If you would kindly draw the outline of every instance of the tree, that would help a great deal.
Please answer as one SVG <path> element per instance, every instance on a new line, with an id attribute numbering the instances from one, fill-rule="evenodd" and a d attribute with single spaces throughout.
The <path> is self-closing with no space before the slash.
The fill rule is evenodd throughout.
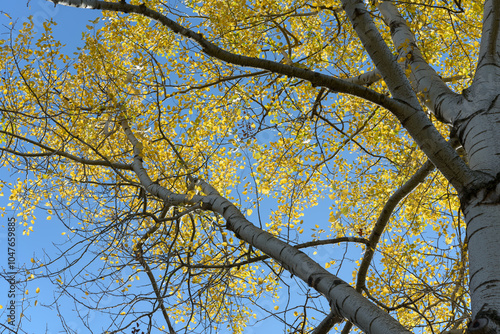
<path id="1" fill-rule="evenodd" d="M 498 249 L 500 141 L 495 126 L 498 122 L 499 2 L 423 1 L 418 2 L 362 1 L 215 1 L 170 3 L 154 0 L 143 1 L 51 0 L 54 4 L 101 10 L 103 16 L 82 35 L 86 46 L 70 57 L 63 54 L 62 45 L 51 36 L 51 23 L 46 23 L 44 35 L 35 40 L 28 22 L 17 37 L 2 42 L 2 155 L 4 165 L 24 169 L 30 177 L 14 186 L 10 199 L 21 204 L 24 221 L 29 221 L 40 204 L 68 226 L 70 237 L 61 257 L 69 259 L 79 246 L 83 252 L 64 269 L 76 268 L 78 261 L 85 268 L 64 278 L 61 271 L 48 271 L 67 293 L 80 289 L 89 298 L 74 300 L 85 307 L 101 309 L 113 318 L 108 330 L 126 330 L 143 320 L 150 330 L 164 327 L 169 333 L 218 331 L 222 324 L 234 332 L 242 332 L 265 297 L 278 298 L 280 286 L 306 283 L 301 309 L 266 310 L 292 332 L 326 333 L 335 327 L 347 334 L 352 324 L 366 333 L 403 333 L 421 328 L 432 333 L 465 328 L 474 333 L 498 333 L 500 300 Z M 325 266 L 304 253 L 313 246 L 324 255 L 349 243 L 360 245 L 353 287 L 333 273 L 332 268 L 342 268 L 348 257 L 333 253 Z M 315 223 L 312 240 L 302 237 L 312 207 L 331 200 L 330 220 Z M 122 298 L 113 307 L 101 308 L 98 299 L 104 293 Z M 151 294 L 144 294 L 136 281 L 141 273 L 146 276 Z M 266 204 L 272 206 L 269 217 L 260 214 Z M 84 270 L 90 263 L 101 270 Z"/>

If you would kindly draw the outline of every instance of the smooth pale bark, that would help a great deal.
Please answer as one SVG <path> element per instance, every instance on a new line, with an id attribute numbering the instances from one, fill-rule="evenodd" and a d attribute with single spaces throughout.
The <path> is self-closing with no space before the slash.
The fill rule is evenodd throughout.
<path id="1" fill-rule="evenodd" d="M 472 302 L 472 313 L 476 316 L 480 310 L 495 310 L 498 315 L 500 308 L 500 258 L 499 254 L 500 242 L 500 207 L 498 204 L 492 205 L 482 202 L 474 201 L 463 210 L 466 218 L 469 258 L 469 274 L 470 280 L 469 285 Z"/>
<path id="2" fill-rule="evenodd" d="M 469 281 L 473 318 L 483 319 L 485 316 L 491 320 L 491 316 L 483 313 L 500 315 L 500 188 L 498 181 L 500 170 L 500 106 L 497 101 L 499 94 L 486 94 L 493 87 L 499 88 L 499 84 L 491 83 L 484 83 L 483 94 L 478 93 L 482 90 L 478 84 L 476 87 L 478 94 L 470 94 L 468 98 L 474 97 L 465 103 L 460 111 L 460 115 L 468 115 L 454 121 L 458 137 L 467 153 L 470 168 L 490 175 L 494 180 L 484 187 L 468 189 L 468 192 L 462 194 L 461 203 L 467 226 L 467 232 L 469 259 Z"/>
<path id="3" fill-rule="evenodd" d="M 497 90 L 500 85 L 493 83 L 488 84 L 484 83 L 483 88 L 477 87 L 476 94 L 468 96 L 473 99 L 466 102 L 459 111 L 462 117 L 455 119 L 454 124 L 454 128 L 468 156 L 469 166 L 474 170 L 480 171 L 489 175 L 493 178 L 497 177 L 500 170 L 500 102 L 498 93 L 490 90 L 495 86 Z"/>
<path id="4" fill-rule="evenodd" d="M 498 64 L 500 51 L 499 35 L 500 23 L 499 19 L 500 15 L 500 0 L 486 0 L 484 3 L 482 35 L 478 61 L 478 67 L 475 78 L 480 79 L 492 75 L 493 73 L 488 73 L 487 69 L 483 69 L 483 65 L 488 64 Z"/>
<path id="5" fill-rule="evenodd" d="M 410 79 L 414 90 L 423 94 L 427 100 L 426 104 L 431 111 L 442 121 L 446 123 L 451 123 L 452 115 L 456 113 L 457 105 L 463 102 L 462 96 L 450 90 L 443 80 L 429 64 L 424 59 L 420 51 L 413 33 L 392 2 L 388 1 L 384 1 L 379 3 L 378 7 L 386 23 L 390 29 L 393 42 L 399 54 L 399 59 L 403 59 L 405 67 L 408 66 L 410 70 Z"/>

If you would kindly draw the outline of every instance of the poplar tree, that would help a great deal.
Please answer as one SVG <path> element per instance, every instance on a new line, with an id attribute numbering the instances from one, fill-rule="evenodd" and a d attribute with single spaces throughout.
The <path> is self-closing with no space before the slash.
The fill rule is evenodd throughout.
<path id="1" fill-rule="evenodd" d="M 10 187 L 10 204 L 19 208 L 27 237 L 37 229 L 37 207 L 67 226 L 67 242 L 61 250 L 64 271 L 48 258 L 33 258 L 35 269 L 46 268 L 45 274 L 80 306 L 108 314 L 112 322 L 98 328 L 107 331 L 125 331 L 142 322 L 149 332 L 243 332 L 268 316 L 282 322 L 284 330 L 291 333 L 349 332 L 354 327 L 365 333 L 451 332 L 500 333 L 500 184 L 500 103 L 498 99 L 500 83 L 500 1 L 421 0 L 397 1 L 326 0 L 160 1 L 47 0 L 57 6 L 74 6 L 74 15 L 85 9 L 102 11 L 102 17 L 90 23 L 82 37 L 83 45 L 75 54 L 65 55 L 62 43 L 52 36 L 53 22 L 44 23 L 42 34 L 35 35 L 31 20 L 1 42 L 1 162 L 4 168 L 23 170 L 27 176 Z M 98 302 L 103 294 L 117 298 L 115 304 L 104 307 Z M 314 208 L 329 207 L 329 216 L 319 220 Z M 299 293 L 286 297 L 289 288 L 303 292 L 301 304 L 296 304 Z M 279 297 L 288 300 L 285 307 L 278 306 Z M 354 268 L 353 276 L 338 274 Z"/>

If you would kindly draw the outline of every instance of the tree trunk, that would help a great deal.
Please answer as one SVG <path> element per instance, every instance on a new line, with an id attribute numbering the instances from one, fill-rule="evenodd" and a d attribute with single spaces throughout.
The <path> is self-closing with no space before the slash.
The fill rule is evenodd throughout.
<path id="1" fill-rule="evenodd" d="M 471 101 L 465 103 L 464 109 L 457 113 L 462 116 L 454 121 L 454 128 L 468 156 L 469 165 L 473 170 L 480 171 L 496 179 L 479 189 L 470 189 L 461 196 L 461 202 L 467 225 L 467 236 L 469 256 L 469 280 L 473 323 L 469 326 L 472 332 L 488 332 L 494 328 L 498 331 L 500 308 L 500 259 L 498 255 L 500 251 L 500 187 L 497 182 L 500 171 L 500 133 L 497 128 L 500 121 L 500 106 L 497 94 L 486 94 L 492 87 L 496 87 L 495 83 L 482 84 L 483 89 L 473 86 L 472 92 L 464 92 L 465 99 Z"/>

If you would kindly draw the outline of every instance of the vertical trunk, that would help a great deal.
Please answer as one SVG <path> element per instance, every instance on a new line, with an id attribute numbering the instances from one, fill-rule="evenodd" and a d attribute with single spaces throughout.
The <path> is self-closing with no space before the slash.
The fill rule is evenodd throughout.
<path id="1" fill-rule="evenodd" d="M 495 179 L 479 189 L 468 189 L 468 193 L 461 195 L 462 209 L 466 220 L 469 257 L 469 280 L 473 323 L 469 326 L 472 333 L 498 333 L 500 328 L 500 198 L 500 186 L 497 181 L 500 174 L 500 97 L 492 87 L 497 87 L 494 83 L 473 85 L 470 90 L 464 93 L 465 100 L 463 106 L 453 124 L 459 138 L 468 156 L 470 168 L 488 175 Z"/>
<path id="2" fill-rule="evenodd" d="M 463 209 L 467 223 L 467 233 L 470 265 L 469 267 L 470 291 L 472 303 L 472 310 L 473 318 L 477 317 L 480 311 L 494 310 L 500 314 L 500 235 L 500 204 L 490 204 L 485 201 L 474 200 Z"/>
<path id="3" fill-rule="evenodd" d="M 466 219 L 469 254 L 469 273 L 472 314 L 473 320 L 468 329 L 473 333 L 500 333 L 500 186 L 498 182 L 500 178 L 500 96 L 497 91 L 500 86 L 500 33 L 500 0 L 485 0 L 484 7 L 482 33 L 477 67 L 472 86 L 463 93 L 464 102 L 452 124 L 468 155 L 470 168 L 487 174 L 494 180 L 479 189 L 469 189 L 469 193 L 461 195 L 462 209 Z"/>

